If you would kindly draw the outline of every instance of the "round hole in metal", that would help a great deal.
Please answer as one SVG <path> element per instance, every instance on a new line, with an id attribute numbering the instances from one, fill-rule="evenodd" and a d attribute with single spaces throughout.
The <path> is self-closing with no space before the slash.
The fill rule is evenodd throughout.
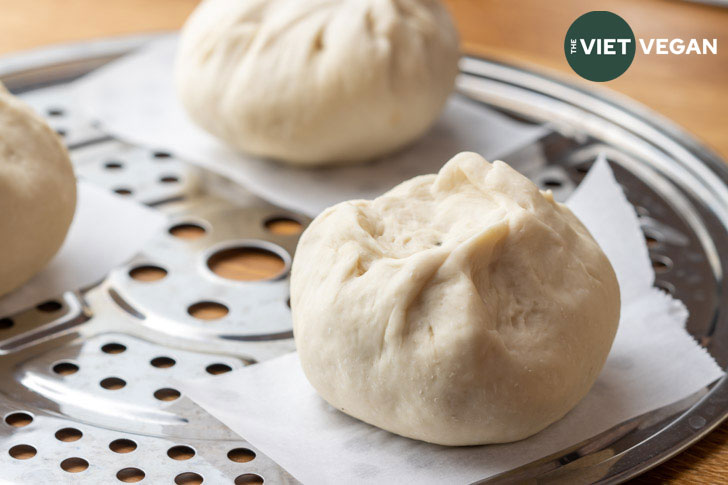
<path id="1" fill-rule="evenodd" d="M 137 449 L 137 444 L 130 440 L 124 438 L 120 438 L 122 439 L 115 440 L 109 443 L 109 449 L 115 453 L 119 453 L 123 454 L 126 453 L 130 453 Z"/>
<path id="2" fill-rule="evenodd" d="M 254 281 L 271 279 L 280 276 L 285 269 L 286 263 L 279 255 L 272 251 L 257 247 L 247 246 L 238 246 L 217 251 L 208 258 L 207 265 L 211 271 L 222 278 L 239 281 Z"/>
<path id="3" fill-rule="evenodd" d="M 197 473 L 191 472 L 186 472 L 180 474 L 176 476 L 174 480 L 175 484 L 180 485 L 199 485 L 203 483 L 203 477 Z"/>
<path id="4" fill-rule="evenodd" d="M 260 485 L 264 483 L 264 479 L 259 475 L 250 473 L 246 473 L 235 478 L 234 483 L 236 485 Z"/>
<path id="5" fill-rule="evenodd" d="M 198 224 L 192 223 L 181 223 L 173 226 L 169 229 L 169 233 L 175 237 L 182 239 L 192 240 L 200 238 L 204 236 L 206 232 L 205 228 Z"/>
<path id="6" fill-rule="evenodd" d="M 290 217 L 279 217 L 274 217 L 267 219 L 264 223 L 265 228 L 273 234 L 282 235 L 296 235 L 302 233 L 303 225 L 299 222 L 291 218 Z"/>
<path id="7" fill-rule="evenodd" d="M 167 452 L 167 455 L 171 458 L 175 460 L 181 461 L 188 460 L 194 457 L 196 453 L 194 449 L 188 446 L 184 445 L 172 446 Z"/>
<path id="8" fill-rule="evenodd" d="M 62 108 L 56 107 L 50 107 L 46 110 L 46 114 L 51 117 L 59 117 L 64 116 L 65 112 Z"/>
<path id="9" fill-rule="evenodd" d="M 129 439 L 119 439 L 112 441 L 109 445 L 109 449 L 115 453 L 124 454 L 132 452 L 137 449 L 137 444 L 133 441 Z"/>
<path id="10" fill-rule="evenodd" d="M 118 187 L 113 190 L 116 194 L 124 196 L 129 196 L 133 194 L 133 192 L 131 189 L 123 187 Z"/>
<path id="11" fill-rule="evenodd" d="M 661 255 L 653 255 L 651 259 L 652 259 L 652 266 L 656 274 L 657 273 L 665 273 L 671 270 L 673 266 L 673 262 L 669 257 Z"/>
<path id="12" fill-rule="evenodd" d="M 542 185 L 545 187 L 550 188 L 557 188 L 562 186 L 564 184 L 560 180 L 552 178 L 547 178 L 542 181 Z"/>
<path id="13" fill-rule="evenodd" d="M 106 162 L 105 161 L 104 168 L 111 171 L 119 170 L 123 168 L 124 166 L 122 162 L 114 160 L 111 160 Z"/>
<path id="14" fill-rule="evenodd" d="M 53 372 L 59 375 L 64 376 L 75 374 L 79 370 L 79 366 L 71 362 L 60 362 L 55 364 L 52 368 Z"/>
<path id="15" fill-rule="evenodd" d="M 647 247 L 653 249 L 659 246 L 665 239 L 662 233 L 652 227 L 646 226 L 643 223 L 642 229 Z"/>
<path id="16" fill-rule="evenodd" d="M 214 363 L 206 367 L 206 371 L 210 374 L 215 375 L 226 373 L 232 371 L 232 368 L 228 365 L 221 363 Z"/>
<path id="17" fill-rule="evenodd" d="M 660 280 L 656 280 L 654 284 L 654 286 L 666 293 L 670 295 L 674 295 L 676 290 L 675 286 L 672 284 L 666 281 Z"/>
<path id="18" fill-rule="evenodd" d="M 77 441 L 82 438 L 83 434 L 79 429 L 73 428 L 67 427 L 69 428 L 63 428 L 57 431 L 55 434 L 56 439 L 63 442 L 72 442 Z"/>
<path id="19" fill-rule="evenodd" d="M 10 318 L 0 318 L 0 330 L 5 330 L 10 328 L 14 326 L 14 321 Z"/>
<path id="20" fill-rule="evenodd" d="M 194 304 L 188 307 L 188 314 L 195 318 L 203 320 L 214 320 L 222 318 L 229 313 L 229 309 L 224 305 L 220 303 L 212 301 L 203 301 Z"/>
<path id="21" fill-rule="evenodd" d="M 111 354 L 117 354 L 122 353 L 126 350 L 126 346 L 122 344 L 114 342 L 110 342 L 102 346 L 101 349 L 104 353 Z"/>
<path id="22" fill-rule="evenodd" d="M 138 468 L 133 467 L 129 467 L 119 470 L 116 475 L 116 476 L 119 481 L 129 483 L 133 483 L 142 481 L 145 477 L 145 472 Z"/>
<path id="23" fill-rule="evenodd" d="M 158 368 L 168 368 L 173 366 L 177 363 L 175 360 L 169 357 L 163 356 L 153 358 L 150 362 L 151 365 Z"/>
<path id="24" fill-rule="evenodd" d="M 5 422 L 9 425 L 15 427 L 23 427 L 27 426 L 33 422 L 33 416 L 25 412 L 14 412 L 9 414 L 5 418 Z"/>
<path id="25" fill-rule="evenodd" d="M 109 377 L 100 381 L 100 386 L 108 390 L 118 390 L 123 388 L 126 386 L 126 382 L 122 379 L 117 377 Z"/>
<path id="26" fill-rule="evenodd" d="M 178 390 L 171 388 L 162 388 L 154 392 L 154 397 L 161 401 L 173 401 L 179 398 L 181 394 Z"/>
<path id="27" fill-rule="evenodd" d="M 49 300 L 38 305 L 36 307 L 37 310 L 46 313 L 52 313 L 62 309 L 62 304 L 57 301 L 53 300 Z"/>
<path id="28" fill-rule="evenodd" d="M 151 282 L 158 281 L 166 277 L 168 273 L 164 268 L 153 265 L 143 265 L 132 268 L 129 272 L 129 276 L 136 281 L 145 282 Z"/>
<path id="29" fill-rule="evenodd" d="M 171 175 L 164 175 L 166 176 L 162 176 L 159 180 L 160 183 L 167 184 L 179 183 L 179 179 L 177 176 Z"/>
<path id="30" fill-rule="evenodd" d="M 68 458 L 62 461 L 60 465 L 63 470 L 70 473 L 78 473 L 84 471 L 89 467 L 89 463 L 85 459 L 77 457 L 71 457 L 73 458 Z"/>
<path id="31" fill-rule="evenodd" d="M 160 159 L 166 159 L 171 158 L 172 155 L 168 152 L 162 151 L 156 151 L 152 153 L 153 158 Z"/>
<path id="32" fill-rule="evenodd" d="M 13 458 L 20 460 L 26 460 L 32 458 L 37 454 L 37 450 L 32 446 L 25 444 L 19 444 L 21 445 L 16 445 L 10 448 L 9 455 Z"/>
<path id="33" fill-rule="evenodd" d="M 645 238 L 646 244 L 648 248 L 654 248 L 660 245 L 660 244 L 659 240 L 654 236 L 656 235 L 646 232 L 645 233 Z"/>
<path id="34" fill-rule="evenodd" d="M 245 448 L 236 448 L 229 451 L 227 455 L 228 459 L 234 462 L 241 463 L 249 462 L 256 458 L 256 454 L 252 450 Z"/>

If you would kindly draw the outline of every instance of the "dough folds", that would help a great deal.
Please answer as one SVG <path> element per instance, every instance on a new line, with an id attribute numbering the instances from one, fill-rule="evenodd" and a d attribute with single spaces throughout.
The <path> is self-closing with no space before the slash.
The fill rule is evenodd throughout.
<path id="1" fill-rule="evenodd" d="M 573 213 L 503 162 L 489 163 L 475 153 L 460 153 L 435 174 L 411 178 L 375 200 L 345 201 L 322 212 L 300 238 L 292 270 L 291 291 L 295 338 L 303 370 L 319 394 L 334 407 L 361 420 L 401 435 L 443 445 L 471 445 L 508 442 L 526 438 L 561 418 L 586 395 L 603 366 L 617 329 L 621 307 L 617 278 L 605 254 Z"/>
<path id="2" fill-rule="evenodd" d="M 411 142 L 425 132 L 439 114 L 454 84 L 459 56 L 457 32 L 448 13 L 438 0 L 205 0 L 189 18 L 182 32 L 176 63 L 176 82 L 178 94 L 191 119 L 204 129 L 240 151 L 302 165 L 315 165 L 364 161 L 389 153 Z"/>

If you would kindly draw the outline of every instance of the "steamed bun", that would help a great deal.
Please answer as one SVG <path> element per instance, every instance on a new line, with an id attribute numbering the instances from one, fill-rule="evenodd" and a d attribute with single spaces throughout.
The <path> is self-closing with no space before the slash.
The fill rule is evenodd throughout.
<path id="1" fill-rule="evenodd" d="M 457 33 L 445 8 L 435 0 L 205 0 L 191 16 L 183 29 L 176 62 L 176 81 L 178 94 L 191 119 L 205 130 L 243 152 L 302 165 L 314 165 L 363 161 L 389 153 L 409 143 L 424 133 L 437 117 L 453 87 L 459 58 Z"/>
<path id="2" fill-rule="evenodd" d="M 319 394 L 334 407 L 364 421 L 403 436 L 445 445 L 472 445 L 523 440 L 561 418 L 586 395 L 603 366 L 617 330 L 620 312 L 620 295 L 616 276 L 605 254 L 573 213 L 503 162 L 489 163 L 475 153 L 461 153 L 448 162 L 438 174 L 411 178 L 375 200 L 345 201 L 322 212 L 300 238 L 292 269 L 291 292 L 295 338 L 303 370 Z"/>
<path id="3" fill-rule="evenodd" d="M 67 152 L 56 133 L 36 114 L 27 106 L 13 96 L 0 84 L 0 296 L 16 289 L 45 267 L 62 245 L 74 215 L 76 202 L 76 182 L 72 166 Z"/>

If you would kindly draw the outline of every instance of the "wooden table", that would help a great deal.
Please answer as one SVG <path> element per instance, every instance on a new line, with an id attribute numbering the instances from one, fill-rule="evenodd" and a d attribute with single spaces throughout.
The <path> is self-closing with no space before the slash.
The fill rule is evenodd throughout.
<path id="1" fill-rule="evenodd" d="M 638 51 L 633 64 L 623 76 L 603 85 L 633 98 L 680 124 L 728 159 L 728 9 L 678 1 L 656 0 L 612 0 L 607 7 L 621 16 L 631 25 L 636 37 L 719 38 L 718 56 L 645 56 Z M 465 51 L 519 63 L 525 63 L 579 81 L 566 62 L 562 45 L 567 28 L 578 16 L 588 11 L 604 9 L 606 2 L 569 0 L 551 2 L 540 0 L 447 0 L 460 29 Z M 0 0 L 0 54 L 54 43 L 136 32 L 179 28 L 198 0 Z M 634 483 L 725 483 L 728 479 L 728 422 L 705 439 L 673 459 L 638 478 Z"/>

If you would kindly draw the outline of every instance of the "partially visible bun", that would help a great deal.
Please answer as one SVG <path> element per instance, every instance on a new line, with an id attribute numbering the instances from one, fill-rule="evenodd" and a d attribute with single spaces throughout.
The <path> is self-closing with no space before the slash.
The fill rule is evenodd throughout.
<path id="1" fill-rule="evenodd" d="M 47 265 L 62 245 L 74 215 L 76 203 L 76 182 L 72 166 L 67 152 L 56 133 L 31 109 L 12 95 L 0 84 L 0 295 L 6 294 L 22 285 Z"/>

